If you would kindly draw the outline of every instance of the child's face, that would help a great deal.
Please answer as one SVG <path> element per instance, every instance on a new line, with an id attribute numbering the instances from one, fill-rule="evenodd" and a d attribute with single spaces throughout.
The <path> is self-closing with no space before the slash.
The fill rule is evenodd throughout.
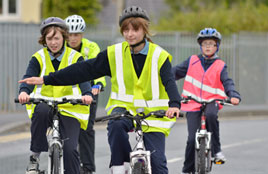
<path id="1" fill-rule="evenodd" d="M 62 33 L 57 29 L 55 30 L 50 30 L 46 36 L 45 38 L 46 40 L 47 47 L 54 53 L 56 53 L 62 48 L 63 44 L 63 39 L 64 41 Z"/>
<path id="2" fill-rule="evenodd" d="M 201 43 L 202 51 L 202 52 L 205 56 L 210 57 L 215 54 L 215 53 L 217 50 L 217 44 L 215 40 L 211 39 L 207 39 L 205 40 Z"/>
<path id="3" fill-rule="evenodd" d="M 136 30 L 134 28 L 130 23 L 123 32 L 123 35 L 125 39 L 129 44 L 129 45 L 133 45 L 141 41 L 142 41 L 142 38 L 143 40 L 145 34 L 143 29 L 144 28 L 140 27 Z"/>
<path id="4" fill-rule="evenodd" d="M 79 47 L 81 43 L 83 36 L 83 34 L 81 33 L 70 33 L 69 35 L 69 39 L 68 43 L 70 47 L 75 49 Z"/>

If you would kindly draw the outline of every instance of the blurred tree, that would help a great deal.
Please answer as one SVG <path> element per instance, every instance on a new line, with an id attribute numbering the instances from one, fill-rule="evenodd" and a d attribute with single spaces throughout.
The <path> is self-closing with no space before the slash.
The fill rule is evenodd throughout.
<path id="1" fill-rule="evenodd" d="M 70 15 L 76 14 L 82 16 L 87 24 L 91 24 L 94 25 L 98 23 L 98 18 L 96 17 L 97 13 L 101 10 L 102 7 L 100 2 L 98 1 L 100 0 L 43 0 L 42 9 L 42 17 L 45 18 L 52 16 L 62 17 L 60 18 L 64 19 Z"/>
<path id="2" fill-rule="evenodd" d="M 202 28 L 209 27 L 213 27 L 220 31 L 221 33 L 225 34 L 229 34 L 234 32 L 245 31 L 268 31 L 268 0 L 201 0 L 203 1 L 195 0 L 165 0 L 171 6 L 171 12 L 167 14 L 168 16 L 164 16 L 154 28 L 157 30 L 164 30 L 162 31 L 173 30 L 186 31 L 199 32 Z"/>

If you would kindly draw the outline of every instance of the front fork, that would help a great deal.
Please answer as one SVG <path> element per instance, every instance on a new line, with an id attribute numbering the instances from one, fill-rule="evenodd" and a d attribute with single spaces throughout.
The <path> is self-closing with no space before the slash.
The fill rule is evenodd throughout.
<path id="1" fill-rule="evenodd" d="M 133 169 L 135 163 L 137 162 L 141 162 L 145 165 L 143 165 L 145 168 L 146 174 L 152 174 L 151 168 L 151 164 L 150 157 L 151 153 L 150 151 L 146 151 L 145 148 L 143 140 L 142 132 L 140 130 L 136 132 L 136 139 L 138 142 L 136 146 L 136 147 L 133 152 L 130 152 L 130 173 L 132 173 L 132 169 Z"/>
<path id="2" fill-rule="evenodd" d="M 49 146 L 48 155 L 49 155 L 48 160 L 48 174 L 50 174 L 52 173 L 51 168 L 53 160 L 52 162 L 53 149 L 52 148 L 54 144 L 58 144 L 60 148 L 60 170 L 61 168 L 60 174 L 64 174 L 64 170 L 63 155 L 63 144 L 64 143 L 60 142 L 59 123 L 59 120 L 55 120 L 53 121 L 53 125 L 52 129 L 53 131 L 51 135 L 52 136 L 48 136 L 48 142 Z"/>

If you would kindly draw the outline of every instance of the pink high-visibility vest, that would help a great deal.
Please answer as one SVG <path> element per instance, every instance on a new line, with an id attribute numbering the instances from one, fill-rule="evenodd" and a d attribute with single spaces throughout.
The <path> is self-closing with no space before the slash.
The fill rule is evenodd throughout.
<path id="1" fill-rule="evenodd" d="M 227 97 L 224 91 L 224 87 L 220 79 L 222 69 L 224 68 L 225 63 L 221 60 L 219 59 L 215 60 L 213 64 L 212 64 L 205 72 L 200 60 L 197 55 L 192 55 L 190 59 L 188 70 L 185 78 L 184 83 L 182 95 L 184 97 L 190 96 L 195 99 L 199 101 L 207 101 L 215 99 L 224 99 Z M 186 104 L 182 103 L 181 110 L 184 111 L 199 111 L 201 106 L 202 105 L 194 101 L 190 101 Z M 221 110 L 222 106 L 220 106 Z"/>

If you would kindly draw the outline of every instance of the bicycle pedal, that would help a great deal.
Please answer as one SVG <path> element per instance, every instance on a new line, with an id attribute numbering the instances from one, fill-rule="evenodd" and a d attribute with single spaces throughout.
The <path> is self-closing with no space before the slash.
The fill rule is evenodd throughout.
<path id="1" fill-rule="evenodd" d="M 221 165 L 225 163 L 224 161 L 215 161 L 213 162 L 217 165 Z"/>

